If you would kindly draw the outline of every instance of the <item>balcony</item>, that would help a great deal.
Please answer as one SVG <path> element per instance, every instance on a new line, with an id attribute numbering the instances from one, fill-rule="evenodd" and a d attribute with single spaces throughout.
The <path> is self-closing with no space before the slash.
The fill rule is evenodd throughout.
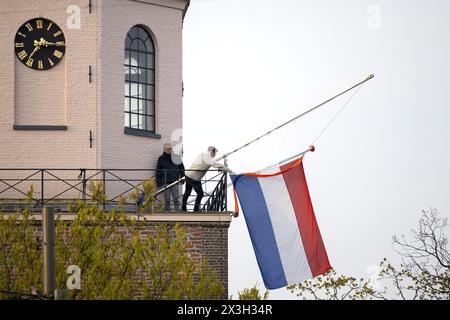
<path id="1" fill-rule="evenodd" d="M 70 205 L 79 201 L 100 206 L 106 211 L 110 211 L 114 209 L 121 209 L 128 213 L 140 212 L 145 204 L 139 201 L 139 195 L 143 195 L 145 182 L 156 174 L 156 169 L 44 169 L 0 168 L 0 211 L 11 212 L 27 207 L 36 212 L 41 211 L 44 206 L 51 206 L 58 212 L 70 212 Z M 150 208 L 146 208 L 146 214 L 157 213 L 172 213 L 177 215 L 219 213 L 227 213 L 227 174 L 217 170 L 208 170 L 201 182 L 204 195 L 202 199 L 199 211 L 192 213 L 196 195 L 194 189 L 187 202 L 187 212 L 176 207 L 173 198 L 167 205 L 164 200 L 164 193 L 168 191 L 167 186 L 156 189 L 152 186 L 151 193 L 155 198 Z M 179 195 L 178 200 L 181 206 L 185 188 L 185 184 L 175 184 L 174 188 L 179 188 Z M 162 176 L 165 182 L 170 172 L 164 171 Z M 98 190 L 101 190 L 101 196 L 98 195 Z M 97 186 L 96 192 L 92 186 Z M 184 170 L 188 173 L 193 170 Z"/>

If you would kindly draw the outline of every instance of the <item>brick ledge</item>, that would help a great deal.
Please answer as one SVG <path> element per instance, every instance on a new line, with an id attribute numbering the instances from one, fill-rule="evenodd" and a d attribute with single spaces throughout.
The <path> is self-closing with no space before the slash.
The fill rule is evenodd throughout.
<path id="1" fill-rule="evenodd" d="M 146 221 L 149 222 L 223 222 L 230 223 L 232 220 L 232 216 L 235 212 L 221 212 L 219 213 L 157 213 L 146 215 L 144 215 Z M 63 221 L 69 221 L 74 220 L 75 214 L 69 213 L 61 213 L 55 212 L 55 216 L 61 216 Z M 36 221 L 42 221 L 42 214 L 34 213 L 32 215 Z M 129 214 L 131 219 L 137 219 L 137 215 L 133 214 Z M 4 215 L 13 214 L 12 212 L 3 212 Z"/>

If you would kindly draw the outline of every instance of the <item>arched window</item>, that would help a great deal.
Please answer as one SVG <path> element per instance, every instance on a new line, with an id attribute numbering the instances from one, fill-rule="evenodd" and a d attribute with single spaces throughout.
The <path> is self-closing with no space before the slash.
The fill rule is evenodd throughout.
<path id="1" fill-rule="evenodd" d="M 125 44 L 125 57 L 124 61 L 125 73 L 125 99 L 124 103 L 125 121 L 125 128 L 129 128 L 151 132 L 155 133 L 155 53 L 154 44 L 149 32 L 139 26 L 135 26 L 131 28 L 126 37 Z"/>

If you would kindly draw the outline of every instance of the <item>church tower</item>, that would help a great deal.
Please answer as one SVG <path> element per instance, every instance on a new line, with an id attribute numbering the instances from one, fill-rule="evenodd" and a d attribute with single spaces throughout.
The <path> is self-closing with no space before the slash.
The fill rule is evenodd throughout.
<path id="1" fill-rule="evenodd" d="M 164 142 L 170 142 L 174 132 L 182 132 L 182 28 L 189 1 L 184 0 L 7 0 L 0 3 L 0 135 L 0 168 L 149 168 L 155 166 Z"/>
<path id="2" fill-rule="evenodd" d="M 37 213 L 42 207 L 55 205 L 55 201 L 87 197 L 86 185 L 91 177 L 103 179 L 108 203 L 102 202 L 107 211 L 109 203 L 117 203 L 117 195 L 132 191 L 135 184 L 124 180 L 115 169 L 144 170 L 136 173 L 135 181 L 153 176 L 158 158 L 162 153 L 164 143 L 177 144 L 182 131 L 182 37 L 183 21 L 189 6 L 189 0 L 0 0 L 0 212 L 14 214 L 16 201 L 22 201 L 31 183 L 36 194 L 33 208 Z M 193 214 L 182 212 L 156 212 L 145 217 L 149 236 L 160 222 L 170 225 L 178 223 L 186 226 L 190 245 L 190 254 L 199 259 L 206 259 L 217 271 L 224 285 L 224 298 L 227 298 L 228 276 L 228 230 L 231 220 L 230 212 L 226 212 L 226 174 L 221 176 L 220 186 L 216 183 L 205 200 L 207 214 Z M 62 210 L 63 220 L 72 221 L 75 214 Z"/>

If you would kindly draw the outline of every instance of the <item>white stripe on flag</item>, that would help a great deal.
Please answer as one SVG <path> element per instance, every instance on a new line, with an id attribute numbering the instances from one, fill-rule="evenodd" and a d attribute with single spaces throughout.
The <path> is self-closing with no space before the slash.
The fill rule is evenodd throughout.
<path id="1" fill-rule="evenodd" d="M 258 178 L 266 203 L 272 224 L 286 279 L 288 284 L 292 284 L 301 282 L 312 277 L 311 270 L 306 256 L 294 210 L 290 196 L 282 174 L 277 176 L 262 178 Z"/>

